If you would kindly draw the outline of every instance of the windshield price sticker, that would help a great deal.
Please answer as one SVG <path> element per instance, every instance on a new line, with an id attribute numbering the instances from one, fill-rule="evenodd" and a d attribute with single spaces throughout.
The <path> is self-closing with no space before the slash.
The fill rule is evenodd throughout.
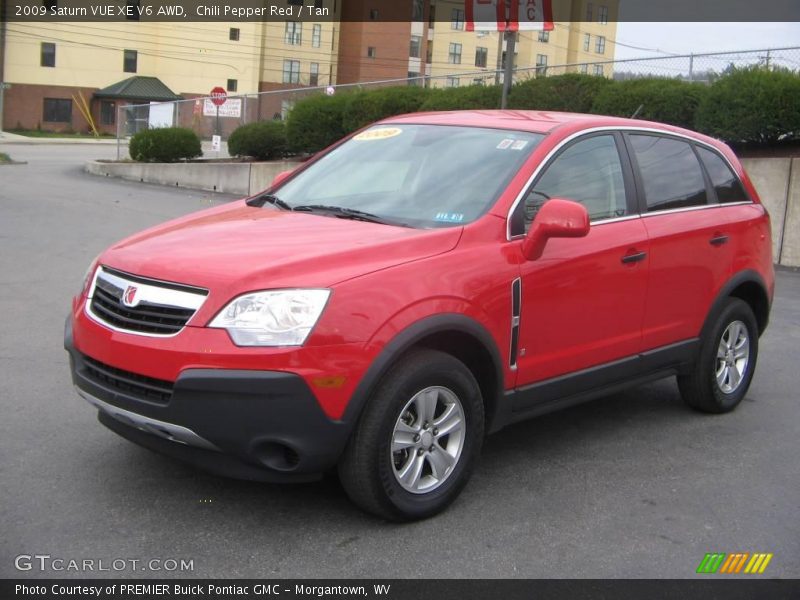
<path id="1" fill-rule="evenodd" d="M 370 141 L 386 139 L 398 136 L 402 133 L 402 129 L 398 128 L 381 128 L 377 129 L 371 129 L 363 132 L 355 136 L 353 139 L 359 141 Z"/>
<path id="2" fill-rule="evenodd" d="M 460 213 L 438 212 L 435 217 L 435 220 L 439 222 L 459 223 L 464 221 L 464 214 Z"/>

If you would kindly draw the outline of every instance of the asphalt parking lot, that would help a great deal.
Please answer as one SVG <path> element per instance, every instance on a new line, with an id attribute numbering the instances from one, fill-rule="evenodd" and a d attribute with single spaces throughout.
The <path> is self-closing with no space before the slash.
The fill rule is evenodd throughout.
<path id="1" fill-rule="evenodd" d="M 109 244 L 146 226 L 224 201 L 228 197 L 96 178 L 80 171 L 84 159 L 114 157 L 115 147 L 8 145 L 0 149 L 28 165 L 0 166 L 0 475 L 0 577 L 108 576 L 277 577 L 482 577 L 691 578 L 706 552 L 773 552 L 766 576 L 800 578 L 800 387 L 797 380 L 800 343 L 800 273 L 779 271 L 771 324 L 762 340 L 758 368 L 749 395 L 736 412 L 722 416 L 703 416 L 684 408 L 673 380 L 667 380 L 508 428 L 488 439 L 482 458 L 468 489 L 446 513 L 428 521 L 407 525 L 387 524 L 355 510 L 334 480 L 294 486 L 256 484 L 211 477 L 132 445 L 98 425 L 92 408 L 72 391 L 62 339 L 64 317 L 90 260 Z M 13 560 L 20 554 L 45 554 L 66 559 L 192 559 L 195 569 L 189 573 L 124 571 L 108 573 L 16 571 Z"/>

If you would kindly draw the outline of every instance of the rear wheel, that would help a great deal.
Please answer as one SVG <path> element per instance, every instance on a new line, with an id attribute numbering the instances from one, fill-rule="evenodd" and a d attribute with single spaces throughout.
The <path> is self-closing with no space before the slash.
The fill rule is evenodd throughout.
<path id="1" fill-rule="evenodd" d="M 712 413 L 723 413 L 731 411 L 741 402 L 748 390 L 755 369 L 758 351 L 758 327 L 751 308 L 747 303 L 737 298 L 730 298 L 723 307 L 707 337 L 701 341 L 701 347 L 697 363 L 690 374 L 678 377 L 679 388 L 686 403 L 697 410 Z"/>
<path id="2" fill-rule="evenodd" d="M 483 405 L 479 388 L 472 374 L 460 361 L 445 353 L 426 349 L 415 351 L 404 358 L 385 376 L 372 396 L 346 449 L 339 466 L 340 479 L 350 498 L 364 510 L 391 520 L 416 520 L 434 515 L 451 503 L 465 486 L 481 448 L 483 433 Z"/>

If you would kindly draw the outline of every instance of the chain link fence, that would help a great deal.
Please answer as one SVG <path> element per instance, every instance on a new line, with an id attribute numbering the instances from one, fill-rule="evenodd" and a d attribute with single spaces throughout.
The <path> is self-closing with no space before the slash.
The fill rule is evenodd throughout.
<path id="1" fill-rule="evenodd" d="M 310 95 L 322 93 L 337 94 L 348 90 L 413 85 L 428 87 L 450 87 L 472 85 L 490 85 L 503 82 L 503 72 L 483 69 L 478 71 L 462 71 L 433 76 L 424 76 L 350 84 L 304 87 L 286 84 L 284 88 L 253 94 L 229 95 L 219 107 L 211 97 L 187 98 L 175 101 L 119 106 L 117 117 L 117 159 L 125 158 L 127 138 L 146 128 L 174 126 L 187 127 L 196 132 L 202 141 L 205 158 L 228 158 L 226 140 L 235 129 L 244 124 L 265 120 L 283 120 L 297 101 Z M 785 69 L 795 72 L 800 71 L 800 46 L 729 52 L 677 55 L 556 65 L 517 66 L 514 70 L 514 81 L 572 73 L 582 73 L 621 80 L 648 77 L 661 77 L 708 84 L 733 69 L 759 65 L 770 69 Z"/>

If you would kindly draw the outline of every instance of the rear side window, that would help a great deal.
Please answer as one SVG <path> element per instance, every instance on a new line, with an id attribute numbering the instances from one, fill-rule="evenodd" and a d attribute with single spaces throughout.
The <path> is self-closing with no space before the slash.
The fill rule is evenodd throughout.
<path id="1" fill-rule="evenodd" d="M 615 140 L 613 135 L 597 135 L 575 142 L 560 154 L 555 159 L 546 169 L 524 199 L 525 224 L 526 232 L 542 203 L 552 198 L 558 198 L 576 201 L 584 205 L 593 221 L 624 216 L 626 212 L 626 195 L 622 167 Z"/>
<path id="2" fill-rule="evenodd" d="M 689 143 L 667 137 L 633 134 L 630 139 L 642 178 L 648 212 L 705 205 L 708 201 L 704 176 L 698 159 Z"/>
<path id="3" fill-rule="evenodd" d="M 710 178 L 716 194 L 719 203 L 749 202 L 750 200 L 738 178 L 723 159 L 719 155 L 712 151 L 698 146 L 698 153 L 705 166 Z"/>

